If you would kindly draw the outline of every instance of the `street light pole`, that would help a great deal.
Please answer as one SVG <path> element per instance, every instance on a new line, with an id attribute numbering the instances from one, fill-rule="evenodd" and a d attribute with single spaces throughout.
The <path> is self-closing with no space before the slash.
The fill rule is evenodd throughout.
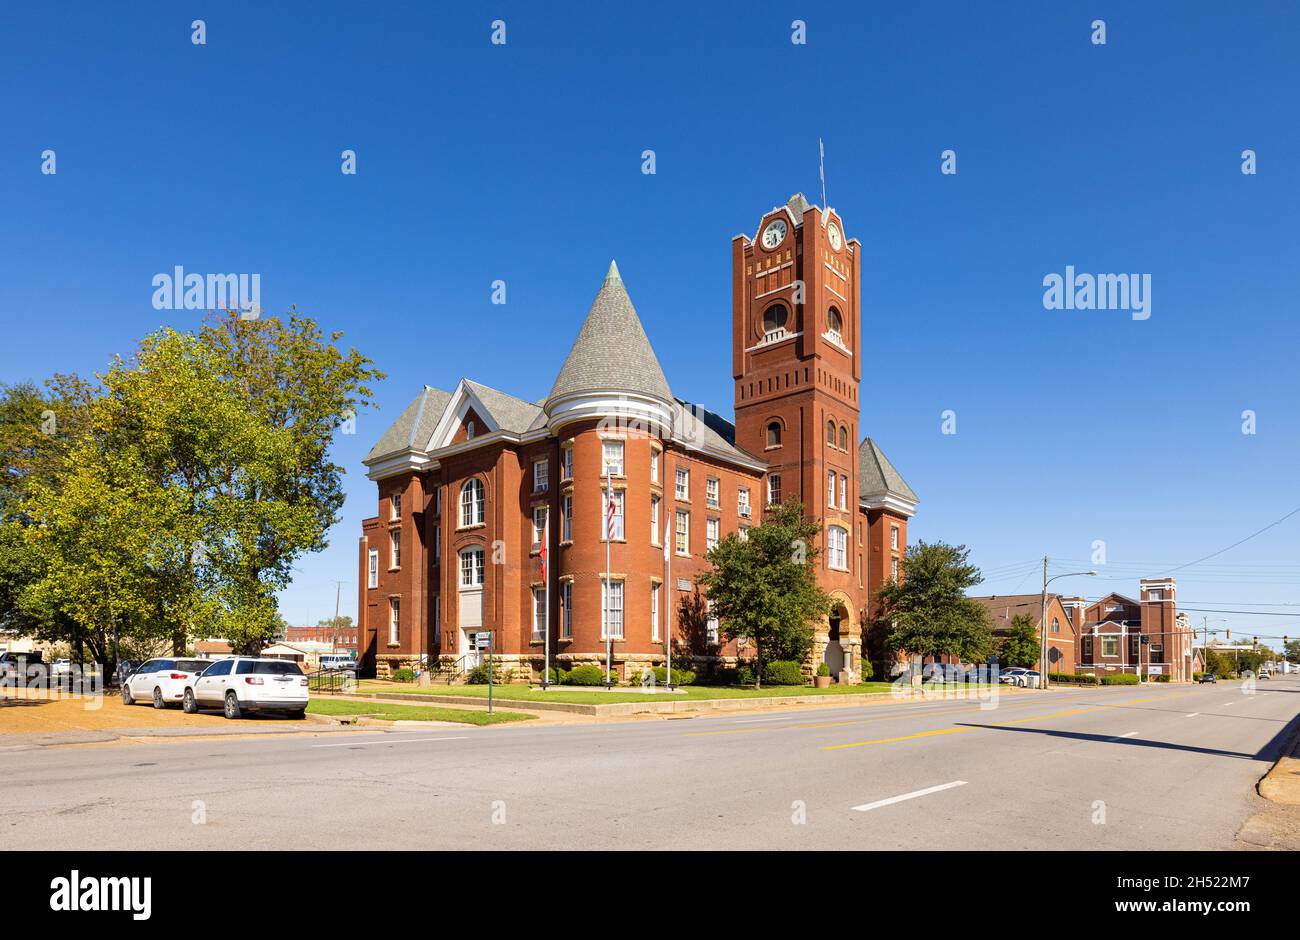
<path id="1" fill-rule="evenodd" d="M 1077 572 L 1058 575 L 1048 578 L 1048 571 L 1049 557 L 1045 556 L 1043 562 L 1043 573 L 1042 602 L 1040 628 L 1040 688 L 1048 688 L 1048 673 L 1047 590 L 1049 582 L 1065 577 L 1080 576 L 1098 576 L 1096 571 Z"/>

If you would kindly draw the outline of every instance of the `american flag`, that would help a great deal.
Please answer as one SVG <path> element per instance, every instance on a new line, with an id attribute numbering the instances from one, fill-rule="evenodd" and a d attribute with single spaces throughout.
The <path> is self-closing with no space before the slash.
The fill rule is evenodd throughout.
<path id="1" fill-rule="evenodd" d="M 614 539 L 615 529 L 616 501 L 614 491 L 612 487 L 612 479 L 607 472 L 607 485 L 606 489 L 607 501 L 607 508 L 606 512 L 607 524 L 606 540 L 610 540 Z"/>
<path id="2" fill-rule="evenodd" d="M 540 551 L 540 557 L 541 573 L 543 584 L 547 584 L 548 562 L 549 528 L 549 511 L 547 511 L 545 519 Z"/>

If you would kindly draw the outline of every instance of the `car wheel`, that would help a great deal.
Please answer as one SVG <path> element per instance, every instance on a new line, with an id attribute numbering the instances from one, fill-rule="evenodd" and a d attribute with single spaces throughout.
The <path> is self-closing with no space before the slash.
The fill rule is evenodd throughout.
<path id="1" fill-rule="evenodd" d="M 299 720 L 305 719 L 306 709 L 302 709 L 300 710 L 295 710 L 289 713 L 290 719 Z"/>
<path id="2" fill-rule="evenodd" d="M 226 694 L 224 702 L 224 714 L 227 719 L 239 719 L 241 716 L 241 710 L 235 693 L 231 691 Z"/>
<path id="3" fill-rule="evenodd" d="M 187 688 L 184 693 L 182 705 L 183 711 L 187 714 L 194 714 L 198 712 L 198 707 L 192 689 Z"/>
<path id="4" fill-rule="evenodd" d="M 129 706 L 134 704 L 134 700 L 132 696 L 128 685 L 123 684 L 121 691 L 122 700 L 124 704 Z"/>
<path id="5" fill-rule="evenodd" d="M 155 687 L 153 691 L 153 707 L 157 709 L 163 709 L 166 707 L 159 687 Z"/>

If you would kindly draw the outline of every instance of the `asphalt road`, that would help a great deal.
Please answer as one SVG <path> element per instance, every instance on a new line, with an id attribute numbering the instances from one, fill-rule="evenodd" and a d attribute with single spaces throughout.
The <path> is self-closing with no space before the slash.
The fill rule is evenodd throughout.
<path id="1" fill-rule="evenodd" d="M 1114 687 L 1003 697 L 993 709 L 960 700 L 572 726 L 443 727 L 385 732 L 363 730 L 303 735 L 0 752 L 0 831 L 5 847 L 18 849 L 519 848 L 1211 849 L 1232 847 L 1236 831 L 1261 802 L 1253 787 L 1300 721 L 1300 681 L 1293 677 L 1260 682 L 1254 695 L 1234 685 Z"/>

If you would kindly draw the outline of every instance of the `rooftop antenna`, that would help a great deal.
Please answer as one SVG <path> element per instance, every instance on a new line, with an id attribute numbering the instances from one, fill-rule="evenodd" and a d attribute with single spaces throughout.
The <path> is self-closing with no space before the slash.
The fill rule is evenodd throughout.
<path id="1" fill-rule="evenodd" d="M 819 136 L 819 171 L 821 184 L 822 204 L 823 209 L 827 207 L 826 189 L 824 167 L 824 145 L 822 140 Z"/>

